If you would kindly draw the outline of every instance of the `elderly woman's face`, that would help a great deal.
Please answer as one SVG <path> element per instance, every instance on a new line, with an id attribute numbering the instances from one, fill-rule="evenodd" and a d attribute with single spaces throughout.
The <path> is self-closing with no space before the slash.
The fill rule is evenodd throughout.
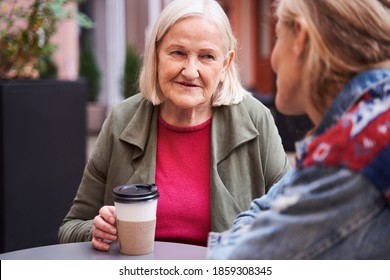
<path id="1" fill-rule="evenodd" d="M 183 109 L 192 109 L 202 107 L 210 107 L 212 95 L 216 90 L 220 82 L 222 82 L 225 76 L 226 69 L 229 65 L 226 48 L 221 33 L 215 25 L 206 20 L 199 17 L 189 17 L 175 23 L 169 31 L 164 37 L 158 49 L 158 80 L 160 88 L 165 98 L 164 102 L 168 102 L 174 106 Z"/>
<path id="2" fill-rule="evenodd" d="M 277 109 L 284 114 L 293 115 L 301 114 L 305 113 L 305 106 L 306 101 L 302 86 L 303 85 L 302 68 L 302 61 L 300 58 L 301 51 L 299 43 L 298 33 L 295 33 L 292 28 L 280 22 L 278 22 L 276 26 L 276 32 L 277 40 L 272 53 L 271 60 L 271 65 L 277 76 L 276 85 L 277 83 L 276 105 Z"/>

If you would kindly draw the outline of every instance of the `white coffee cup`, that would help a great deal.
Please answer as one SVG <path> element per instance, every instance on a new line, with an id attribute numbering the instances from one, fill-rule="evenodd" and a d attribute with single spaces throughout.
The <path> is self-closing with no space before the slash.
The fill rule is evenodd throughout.
<path id="1" fill-rule="evenodd" d="M 116 187 L 113 191 L 113 198 L 116 211 L 116 219 L 120 252 L 124 254 L 133 255 L 139 255 L 151 253 L 154 247 L 157 202 L 159 195 L 156 184 L 129 184 Z"/>

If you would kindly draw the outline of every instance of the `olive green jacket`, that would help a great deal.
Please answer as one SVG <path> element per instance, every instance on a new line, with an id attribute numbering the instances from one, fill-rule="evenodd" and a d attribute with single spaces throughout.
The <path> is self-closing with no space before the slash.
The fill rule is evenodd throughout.
<path id="1" fill-rule="evenodd" d="M 220 232 L 229 228 L 237 215 L 241 212 L 248 209 L 252 200 L 262 195 L 291 168 L 276 127 L 270 111 L 256 99 L 249 95 L 245 100 L 237 105 L 214 107 L 213 112 L 211 135 L 211 178 L 210 187 L 211 219 L 212 231 Z M 155 179 L 158 112 L 159 107 L 153 105 L 139 94 L 115 106 L 105 121 L 84 171 L 82 180 L 72 206 L 65 218 L 59 230 L 59 242 L 75 242 L 91 240 L 92 236 L 92 221 L 103 205 L 113 205 L 112 190 L 117 186 L 129 183 L 153 183 Z"/>

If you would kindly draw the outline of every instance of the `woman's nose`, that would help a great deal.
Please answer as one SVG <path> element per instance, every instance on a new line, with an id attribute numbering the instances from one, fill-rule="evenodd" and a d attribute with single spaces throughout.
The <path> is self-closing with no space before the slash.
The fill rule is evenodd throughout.
<path id="1" fill-rule="evenodd" d="M 184 66 L 183 70 L 182 71 L 182 75 L 186 77 L 184 78 L 190 79 L 194 79 L 199 77 L 198 66 L 196 59 L 193 59 L 189 58 Z"/>

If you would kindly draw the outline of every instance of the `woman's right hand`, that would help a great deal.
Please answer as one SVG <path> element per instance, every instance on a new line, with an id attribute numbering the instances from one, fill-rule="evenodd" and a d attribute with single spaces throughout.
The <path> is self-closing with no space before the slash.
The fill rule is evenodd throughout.
<path id="1" fill-rule="evenodd" d="M 110 247 L 110 243 L 117 240 L 116 216 L 115 206 L 104 206 L 99 210 L 99 214 L 93 219 L 93 230 L 92 232 L 93 236 L 92 241 L 92 245 L 95 249 L 103 251 L 109 251 Z"/>

